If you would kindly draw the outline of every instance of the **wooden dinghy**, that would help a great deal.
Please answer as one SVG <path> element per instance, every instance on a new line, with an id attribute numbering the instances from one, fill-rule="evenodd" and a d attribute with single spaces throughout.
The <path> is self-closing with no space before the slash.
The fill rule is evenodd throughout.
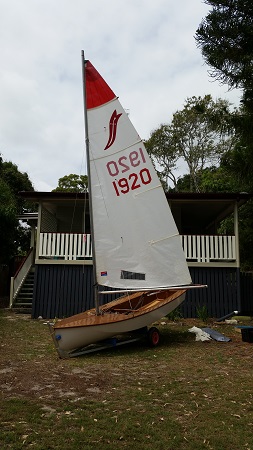
<path id="1" fill-rule="evenodd" d="M 184 300 L 186 290 L 166 290 L 154 292 L 137 292 L 120 298 L 104 305 L 100 309 L 100 314 L 97 315 L 95 308 L 62 320 L 58 320 L 55 325 L 51 325 L 51 330 L 58 353 L 62 357 L 67 357 L 69 353 L 76 349 L 82 348 L 91 344 L 111 338 L 120 334 L 140 329 L 147 326 L 160 319 L 175 309 Z"/>

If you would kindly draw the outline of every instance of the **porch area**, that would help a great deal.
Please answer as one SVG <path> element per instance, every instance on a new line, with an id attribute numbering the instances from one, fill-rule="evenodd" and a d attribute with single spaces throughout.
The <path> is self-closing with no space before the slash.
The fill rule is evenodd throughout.
<path id="1" fill-rule="evenodd" d="M 84 261 L 92 261 L 91 235 L 82 233 L 39 233 L 39 244 L 37 247 L 36 264 L 47 263 L 54 263 L 59 264 L 60 261 L 84 264 Z M 186 259 L 189 265 L 208 265 L 212 264 L 216 266 L 223 265 L 236 266 L 237 255 L 236 246 L 236 240 L 234 235 L 181 235 L 181 239 L 182 245 Z"/>
<path id="2" fill-rule="evenodd" d="M 239 252 L 238 210 L 248 199 L 248 194 L 218 194 L 166 193 L 167 199 L 181 238 L 182 246 L 189 266 L 232 267 L 240 267 Z M 24 192 L 22 196 L 38 204 L 37 223 L 36 221 L 31 246 L 35 248 L 34 262 L 39 265 L 44 264 L 92 264 L 92 254 L 90 230 L 89 205 L 88 194 L 56 192 L 44 193 L 34 192 L 28 193 Z M 232 218 L 233 225 L 230 229 L 220 230 L 220 223 L 229 216 Z"/>

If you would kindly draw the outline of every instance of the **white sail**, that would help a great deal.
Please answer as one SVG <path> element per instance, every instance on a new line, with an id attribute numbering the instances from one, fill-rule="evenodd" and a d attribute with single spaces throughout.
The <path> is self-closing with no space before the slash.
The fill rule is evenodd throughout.
<path id="1" fill-rule="evenodd" d="M 134 289 L 154 288 L 187 285 L 192 283 L 183 252 L 180 237 L 160 182 L 142 141 L 114 93 L 88 60 L 86 64 L 86 91 L 88 119 L 91 189 L 93 212 L 94 240 L 95 248 L 97 280 L 98 284 L 115 288 Z"/>

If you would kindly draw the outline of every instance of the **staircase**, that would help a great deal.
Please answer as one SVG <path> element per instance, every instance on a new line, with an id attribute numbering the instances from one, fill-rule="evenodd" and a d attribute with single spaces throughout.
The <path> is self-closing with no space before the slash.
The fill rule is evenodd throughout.
<path id="1" fill-rule="evenodd" d="M 14 300 L 12 308 L 23 312 L 31 312 L 32 306 L 33 295 L 34 279 L 35 268 L 32 266 L 25 279 L 23 283 Z"/>

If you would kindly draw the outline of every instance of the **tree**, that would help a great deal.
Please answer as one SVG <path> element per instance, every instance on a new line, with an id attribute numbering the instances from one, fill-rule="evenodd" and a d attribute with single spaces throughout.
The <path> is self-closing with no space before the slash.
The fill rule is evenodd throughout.
<path id="1" fill-rule="evenodd" d="M 243 92 L 241 101 L 242 105 L 241 109 L 231 116 L 231 121 L 235 130 L 237 141 L 236 145 L 227 154 L 224 159 L 225 166 L 237 177 L 241 184 L 241 189 L 253 189 L 252 173 L 253 169 L 253 129 L 252 125 L 253 117 L 253 5 L 252 0 L 207 0 L 204 2 L 213 8 L 202 21 L 196 32 L 195 38 L 198 46 L 200 48 L 205 61 L 210 66 L 210 75 L 215 79 L 222 83 L 226 83 L 231 88 L 241 88 Z"/>
<path id="2" fill-rule="evenodd" d="M 88 179 L 87 175 L 83 175 L 69 174 L 70 175 L 66 175 L 58 180 L 58 184 L 57 188 L 54 189 L 53 192 L 87 192 L 88 186 Z"/>
<path id="3" fill-rule="evenodd" d="M 7 263 L 13 253 L 14 249 L 14 241 L 15 229 L 17 225 L 16 214 L 17 213 L 15 200 L 12 194 L 11 190 L 8 185 L 4 180 L 0 178 L 0 263 Z"/>
<path id="4" fill-rule="evenodd" d="M 218 192 L 236 192 L 238 189 L 235 178 L 223 167 L 219 167 L 211 166 L 212 167 L 207 167 L 197 173 L 199 192 L 209 192 L 213 193 Z M 180 192 L 190 192 L 190 175 L 186 174 L 178 179 L 177 186 L 177 190 Z"/>
<path id="5" fill-rule="evenodd" d="M 166 124 L 161 124 L 160 127 L 152 132 L 149 140 L 145 141 L 145 146 L 149 154 L 154 165 L 158 164 L 157 170 L 160 180 L 164 186 L 165 190 L 168 190 L 168 178 L 172 183 L 175 188 L 177 184 L 177 179 L 174 172 L 175 172 L 177 168 L 176 163 L 178 159 L 178 155 L 173 146 L 172 142 L 172 138 L 170 126 Z"/>
<path id="6" fill-rule="evenodd" d="M 212 167 L 207 167 L 197 173 L 199 192 L 208 192 L 212 193 L 219 192 L 238 192 L 238 185 L 236 179 L 227 171 L 225 167 L 221 166 L 220 167 L 210 166 Z M 177 186 L 177 190 L 180 192 L 190 192 L 190 175 L 186 174 L 178 179 Z"/>
<path id="7" fill-rule="evenodd" d="M 162 178 L 169 178 L 173 183 L 176 190 L 177 188 L 177 182 L 175 174 L 176 164 L 181 159 L 187 164 L 190 178 L 190 190 L 196 192 L 200 190 L 198 179 L 198 175 L 206 166 L 218 163 L 222 154 L 230 149 L 233 141 L 233 137 L 232 128 L 228 126 L 229 109 L 229 105 L 228 101 L 220 99 L 214 101 L 210 95 L 206 95 L 202 98 L 198 97 L 187 98 L 183 110 L 174 112 L 171 125 L 163 125 L 152 133 L 150 138 L 146 143 L 148 152 L 161 169 Z"/>
<path id="8" fill-rule="evenodd" d="M 248 112 L 247 108 L 244 106 L 239 109 L 236 113 L 231 116 L 231 121 L 234 127 L 236 140 L 234 145 L 221 157 L 221 164 L 237 181 L 238 189 L 242 191 L 253 191 L 253 179 L 252 175 L 253 171 L 253 131 L 252 122 L 253 118 L 252 114 Z"/>
<path id="9" fill-rule="evenodd" d="M 17 254 L 26 250 L 27 239 L 23 240 L 23 234 L 27 235 L 27 230 L 23 229 L 20 225 L 17 218 L 17 214 L 21 213 L 25 210 L 29 210 L 26 202 L 19 197 L 18 192 L 24 190 L 33 190 L 33 186 L 27 174 L 19 171 L 17 166 L 10 162 L 4 162 L 0 154 L 0 262 L 6 264 L 10 261 L 11 258 Z M 22 249 L 20 246 L 22 241 Z"/>
<path id="10" fill-rule="evenodd" d="M 253 7 L 252 0 L 205 0 L 204 2 L 213 8 L 202 21 L 197 30 L 195 37 L 197 44 L 201 49 L 204 60 L 211 68 L 210 72 L 211 76 L 223 83 L 228 84 L 231 88 L 238 87 L 243 89 L 252 91 L 253 83 Z"/>

